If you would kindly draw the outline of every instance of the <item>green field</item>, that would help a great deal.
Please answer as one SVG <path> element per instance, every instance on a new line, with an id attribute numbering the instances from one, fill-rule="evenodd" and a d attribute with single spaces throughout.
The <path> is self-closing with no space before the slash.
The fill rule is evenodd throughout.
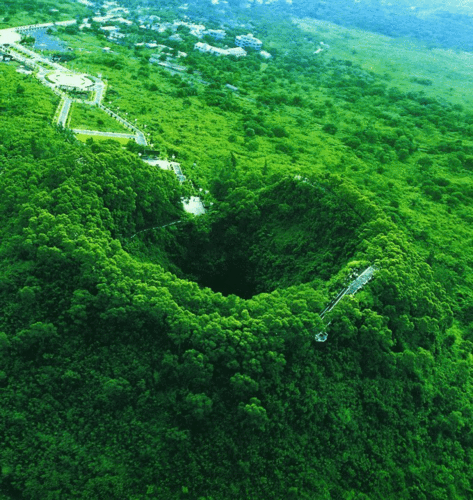
<path id="1" fill-rule="evenodd" d="M 295 22 L 302 30 L 315 35 L 319 41 L 323 41 L 331 46 L 326 52 L 313 57 L 334 57 L 351 61 L 365 69 L 385 78 L 390 85 L 395 85 L 404 91 L 415 90 L 422 90 L 428 95 L 446 99 L 451 102 L 469 106 L 473 105 L 472 92 L 467 89 L 471 84 L 471 70 L 473 62 L 473 54 L 465 52 L 436 48 L 429 48 L 427 44 L 423 44 L 413 39 L 397 39 L 357 29 L 348 29 L 329 22 L 311 19 L 300 19 Z M 433 83 L 427 87 L 410 83 L 412 77 L 429 80 Z"/>
<path id="2" fill-rule="evenodd" d="M 117 142 L 123 145 L 127 145 L 130 140 L 131 139 L 116 137 L 110 137 L 93 135 L 79 134 L 75 134 L 75 137 L 80 141 L 84 143 L 86 143 L 88 139 L 92 139 L 95 142 L 108 141 L 112 140 Z"/>
<path id="3" fill-rule="evenodd" d="M 129 130 L 124 127 L 118 122 L 102 110 L 96 107 L 78 103 L 73 103 L 70 113 L 69 127 L 73 129 L 81 129 L 108 132 L 112 132 L 129 133 Z"/>

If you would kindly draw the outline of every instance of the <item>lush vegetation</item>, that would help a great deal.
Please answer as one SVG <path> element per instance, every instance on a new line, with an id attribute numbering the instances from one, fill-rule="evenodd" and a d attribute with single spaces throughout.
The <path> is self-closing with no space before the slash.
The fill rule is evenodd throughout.
<path id="1" fill-rule="evenodd" d="M 86 13 L 85 7 L 79 3 L 70 1 L 58 2 L 55 0 L 27 0 L 20 3 L 15 0 L 2 0 L 0 3 L 0 29 L 10 28 L 15 26 L 19 26 L 57 21 L 67 20 Z"/>
<path id="2" fill-rule="evenodd" d="M 355 2 L 347 2 L 343 0 L 333 0 L 329 2 L 313 0 L 294 0 L 289 8 L 284 0 L 276 6 L 284 12 L 289 10 L 292 14 L 327 20 L 348 27 L 355 27 L 393 37 L 407 37 L 420 40 L 432 46 L 459 49 L 469 51 L 473 51 L 473 41 L 470 34 L 472 15 L 468 5 L 461 1 L 457 2 L 434 0 L 399 0 L 395 2 L 387 2 L 380 0 L 359 0 Z"/>
<path id="3" fill-rule="evenodd" d="M 88 105 L 78 103 L 74 103 L 71 109 L 71 114 L 69 122 L 69 127 L 72 129 L 76 129 L 100 131 L 110 132 L 129 133 L 127 129 L 118 122 L 98 108 Z"/>
<path id="4" fill-rule="evenodd" d="M 126 41 L 107 55 L 99 49 L 108 43 L 96 27 L 84 32 L 58 31 L 70 47 L 83 47 L 67 65 L 108 79 L 107 106 L 125 113 L 150 135 L 151 147 L 165 156 L 175 155 L 191 183 L 180 185 L 173 174 L 140 161 L 136 144 L 89 138 L 85 143 L 50 123 L 59 100 L 32 77 L 16 73 L 16 63 L 0 64 L 0 285 L 0 497 L 8 499 L 298 499 L 469 499 L 473 493 L 472 363 L 473 321 L 472 267 L 473 125 L 470 96 L 459 92 L 466 66 L 456 54 L 445 54 L 441 69 L 432 57 L 413 75 L 409 61 L 388 71 L 378 59 L 396 43 L 371 34 L 371 47 L 362 47 L 367 33 L 304 20 L 295 24 L 276 18 L 265 24 L 254 15 L 255 30 L 274 57 L 266 62 L 253 52 L 239 60 L 194 53 L 188 30 L 180 28 L 182 43 L 169 42 L 170 32 L 152 32 L 152 39 L 188 54 L 183 72 L 175 75 L 148 61 L 154 52 L 134 44 L 151 38 L 148 32 L 131 25 Z M 327 343 L 317 343 L 313 336 L 325 328 L 319 314 L 354 275 L 369 265 L 378 267 L 374 279 L 354 296 L 346 297 L 330 315 Z M 206 216 L 192 219 L 182 211 L 181 198 L 201 187 L 210 208 Z M 77 106 L 71 118 L 112 130 L 102 116 Z M 33 16 L 2 0 L 0 5 L 18 20 Z M 146 15 L 179 16 L 154 4 Z M 413 59 L 430 55 L 426 47 L 412 45 Z M 330 47 L 314 55 L 321 39 Z M 447 67 L 457 75 L 448 87 Z"/>

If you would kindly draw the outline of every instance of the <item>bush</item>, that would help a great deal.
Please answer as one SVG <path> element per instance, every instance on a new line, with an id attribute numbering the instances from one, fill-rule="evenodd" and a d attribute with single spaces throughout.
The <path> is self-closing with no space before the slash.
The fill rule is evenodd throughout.
<path id="1" fill-rule="evenodd" d="M 346 145 L 354 149 L 358 148 L 361 144 L 361 140 L 358 137 L 354 136 L 347 136 L 342 139 L 342 140 L 344 143 Z"/>
<path id="2" fill-rule="evenodd" d="M 325 133 L 327 133 L 331 135 L 335 135 L 337 133 L 338 129 L 335 124 L 329 123 L 325 125 L 324 125 L 322 129 Z"/>
<path id="3" fill-rule="evenodd" d="M 258 150 L 259 149 L 259 145 L 257 141 L 253 140 L 249 142 L 248 141 L 246 148 L 247 146 L 248 151 L 254 152 Z"/>
<path id="4" fill-rule="evenodd" d="M 287 132 L 283 127 L 277 126 L 272 129 L 272 131 L 275 137 L 281 138 L 284 137 L 288 137 L 289 134 Z"/>

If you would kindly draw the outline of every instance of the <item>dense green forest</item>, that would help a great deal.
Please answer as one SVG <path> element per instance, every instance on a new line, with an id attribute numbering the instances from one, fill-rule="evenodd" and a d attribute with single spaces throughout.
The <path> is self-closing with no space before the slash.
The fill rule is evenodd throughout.
<path id="1" fill-rule="evenodd" d="M 181 43 L 168 40 L 171 32 L 151 33 L 134 26 L 121 28 L 129 36 L 108 55 L 100 49 L 109 43 L 96 25 L 83 31 L 60 28 L 57 33 L 74 51 L 68 67 L 107 78 L 107 106 L 121 110 L 149 132 L 150 145 L 164 157 L 176 156 L 189 180 L 181 185 L 174 174 L 141 161 L 144 148 L 111 140 L 79 142 L 71 131 L 51 124 L 59 99 L 32 76 L 17 73 L 17 62 L 0 64 L 0 498 L 15 500 L 105 499 L 142 500 L 378 499 L 465 500 L 473 496 L 473 401 L 472 394 L 473 300 L 472 284 L 473 114 L 461 62 L 453 53 L 435 66 L 428 48 L 412 43 L 411 53 L 428 61 L 413 74 L 408 66 L 380 71 L 360 42 L 366 34 L 308 22 L 294 22 L 273 16 L 270 23 L 254 14 L 253 29 L 274 57 L 265 61 L 255 52 L 240 60 L 196 53 L 188 29 L 180 27 Z M 187 53 L 184 72 L 176 75 L 149 61 L 154 52 L 135 43 L 153 41 Z M 345 297 L 323 323 L 320 313 L 358 272 L 376 265 L 375 277 L 355 295 Z M 27 23 L 48 12 L 54 2 L 32 2 L 39 10 L 0 0 L 0 16 Z M 209 210 L 203 217 L 186 215 L 180 200 L 199 189 Z M 171 2 L 147 2 L 147 14 L 172 20 L 183 14 L 170 10 Z M 101 120 L 98 110 L 74 110 L 72 117 L 83 127 Z M 369 34 L 371 50 L 394 50 L 397 43 Z M 87 14 L 83 6 L 63 1 L 59 16 Z M 218 6 L 206 20 L 199 5 L 196 20 L 218 28 Z M 315 335 L 326 328 L 327 342 L 315 342 Z M 313 56 L 322 39 L 330 48 Z M 228 27 L 229 38 L 241 32 L 235 27 Z"/>

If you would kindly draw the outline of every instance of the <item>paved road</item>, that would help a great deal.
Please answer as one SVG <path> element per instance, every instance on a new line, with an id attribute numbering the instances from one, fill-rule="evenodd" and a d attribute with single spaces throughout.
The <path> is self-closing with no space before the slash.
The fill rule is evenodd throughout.
<path id="1" fill-rule="evenodd" d="M 338 294 L 335 298 L 325 309 L 320 315 L 322 319 L 327 314 L 333 310 L 343 298 L 346 295 L 353 295 L 367 283 L 370 281 L 377 269 L 373 266 L 369 266 L 357 277 L 343 290 Z"/>
<path id="2" fill-rule="evenodd" d="M 101 81 L 97 81 L 94 88 L 96 92 L 94 101 L 93 102 L 94 105 L 101 105 L 101 104 L 103 100 L 106 87 L 105 83 Z"/>
<path id="3" fill-rule="evenodd" d="M 144 135 L 141 131 L 137 131 L 135 138 L 136 142 L 140 145 L 147 146 L 148 144 L 146 139 Z"/>
<path id="4" fill-rule="evenodd" d="M 181 183 L 185 181 L 186 180 L 185 176 L 184 176 L 179 164 L 174 162 L 170 164 L 171 165 L 175 174 Z"/>
<path id="5" fill-rule="evenodd" d="M 370 266 L 360 275 L 351 283 L 347 289 L 346 293 L 353 295 L 369 281 L 370 281 L 376 271 L 376 267 Z"/>
<path id="6" fill-rule="evenodd" d="M 160 226 L 156 226 L 149 228 L 144 229 L 139 231 L 131 236 L 130 239 L 133 239 L 136 235 L 153 229 L 164 228 L 169 226 L 174 225 L 181 223 L 181 220 L 177 220 Z"/>
<path id="7" fill-rule="evenodd" d="M 98 131 L 81 131 L 75 133 L 83 133 L 100 136 L 129 138 L 135 140 L 139 145 L 147 146 L 148 144 L 144 133 L 135 126 L 114 112 L 102 105 L 106 89 L 106 83 L 98 79 L 91 77 L 95 81 L 94 85 L 95 95 L 93 101 L 84 101 L 68 97 L 66 94 L 57 89 L 55 85 L 47 81 L 46 74 L 51 71 L 51 67 L 56 70 L 70 73 L 71 71 L 60 64 L 52 61 L 33 51 L 15 42 L 11 47 L 12 48 L 5 50 L 17 60 L 38 70 L 37 76 L 41 83 L 63 98 L 57 122 L 65 128 L 72 102 L 82 102 L 85 104 L 97 106 L 135 134 L 126 134 L 110 133 Z M 21 27 L 17 30 L 26 29 L 26 27 Z"/>
<path id="8" fill-rule="evenodd" d="M 66 127 L 68 117 L 72 103 L 72 100 L 69 98 L 65 98 L 60 112 L 59 115 L 57 123 L 61 126 Z"/>
<path id="9" fill-rule="evenodd" d="M 143 132 L 141 131 L 131 123 L 121 117 L 113 111 L 102 104 L 98 104 L 98 107 L 111 116 L 117 121 L 123 125 L 127 128 L 135 132 L 134 138 L 138 144 L 145 146 L 148 144 L 145 136 Z"/>

